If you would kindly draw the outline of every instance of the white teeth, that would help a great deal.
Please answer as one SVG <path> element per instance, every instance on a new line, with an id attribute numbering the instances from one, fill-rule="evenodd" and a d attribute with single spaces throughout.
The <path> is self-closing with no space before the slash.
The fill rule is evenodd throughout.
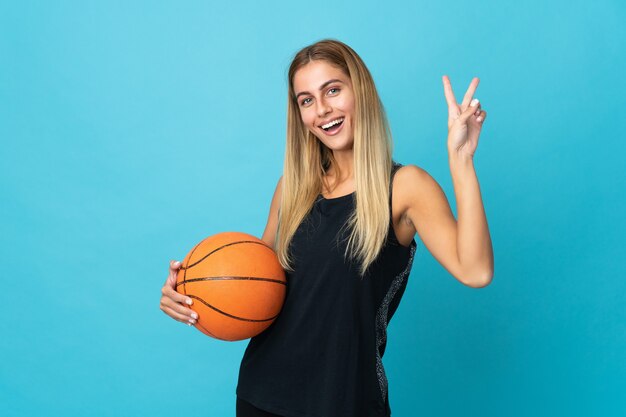
<path id="1" fill-rule="evenodd" d="M 338 119 L 337 119 L 328 123 L 328 124 L 320 126 L 324 129 L 327 129 L 343 121 L 344 119 L 345 118 L 340 118 Z"/>

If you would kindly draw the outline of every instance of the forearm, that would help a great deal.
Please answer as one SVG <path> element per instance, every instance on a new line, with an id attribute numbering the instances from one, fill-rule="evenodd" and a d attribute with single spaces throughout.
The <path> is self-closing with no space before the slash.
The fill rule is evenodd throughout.
<path id="1" fill-rule="evenodd" d="M 472 158 L 459 156 L 452 152 L 448 155 L 457 205 L 457 250 L 459 261 L 465 271 L 467 280 L 474 284 L 481 285 L 489 284 L 493 275 L 494 263 L 492 245 L 478 181 Z"/>

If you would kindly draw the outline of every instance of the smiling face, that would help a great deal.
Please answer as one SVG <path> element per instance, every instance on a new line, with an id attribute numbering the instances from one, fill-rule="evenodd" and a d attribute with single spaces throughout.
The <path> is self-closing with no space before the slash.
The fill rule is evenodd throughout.
<path id="1" fill-rule="evenodd" d="M 342 70 L 322 60 L 314 60 L 301 67 L 293 76 L 293 88 L 302 121 L 308 130 L 330 149 L 336 151 L 352 149 L 354 140 L 353 129 L 354 95 L 350 79 Z"/>

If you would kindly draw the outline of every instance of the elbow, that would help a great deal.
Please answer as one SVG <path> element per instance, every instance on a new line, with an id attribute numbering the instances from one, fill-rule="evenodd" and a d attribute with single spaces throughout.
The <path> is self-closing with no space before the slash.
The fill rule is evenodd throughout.
<path id="1" fill-rule="evenodd" d="M 467 278 L 462 282 L 466 285 L 473 288 L 483 288 L 487 286 L 492 282 L 493 276 L 493 271 L 488 271 L 480 274 L 476 274 L 476 275 L 468 279 Z"/>

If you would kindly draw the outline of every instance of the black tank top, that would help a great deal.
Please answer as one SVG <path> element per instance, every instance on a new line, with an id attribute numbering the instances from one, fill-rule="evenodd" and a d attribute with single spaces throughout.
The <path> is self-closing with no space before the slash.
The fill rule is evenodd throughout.
<path id="1" fill-rule="evenodd" d="M 388 384 L 382 361 L 387 339 L 387 326 L 397 308 L 406 287 L 416 248 L 415 239 L 406 247 L 398 243 L 390 217 L 388 238 L 379 255 L 362 279 L 358 274 L 358 265 L 344 259 L 345 241 L 349 233 L 344 224 L 354 209 L 354 193 L 328 200 L 320 196 L 295 233 L 289 249 L 294 261 L 294 272 L 287 274 L 287 294 L 281 313 L 270 327 L 250 340 L 241 363 L 236 395 L 263 410 L 289 417 L 385 417 L 391 414 L 388 396 Z M 391 179 L 401 165 L 394 162 Z M 392 194 L 390 185 L 389 201 L 390 209 Z"/>

